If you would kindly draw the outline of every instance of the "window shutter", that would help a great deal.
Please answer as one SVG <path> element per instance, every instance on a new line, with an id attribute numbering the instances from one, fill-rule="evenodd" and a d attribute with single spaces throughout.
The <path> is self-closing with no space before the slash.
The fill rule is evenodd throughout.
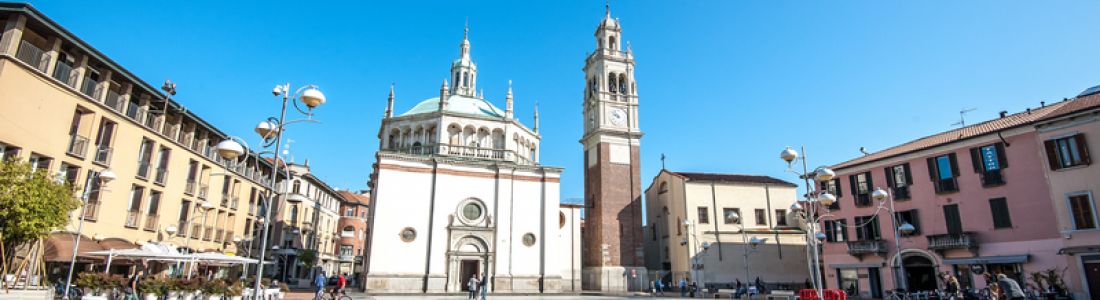
<path id="1" fill-rule="evenodd" d="M 907 163 L 903 165 L 903 167 L 905 174 L 906 185 L 912 185 L 913 183 L 913 179 L 912 181 L 910 167 L 908 163 Z"/>
<path id="2" fill-rule="evenodd" d="M 1044 140 L 1044 146 L 1049 165 L 1051 170 L 1059 170 L 1060 166 L 1057 155 L 1056 148 L 1055 140 Z"/>
<path id="3" fill-rule="evenodd" d="M 842 186 L 839 179 L 833 179 L 833 184 L 835 187 L 836 193 L 835 197 L 839 198 L 843 195 L 842 190 Z"/>
<path id="4" fill-rule="evenodd" d="M 1006 148 L 1004 143 L 996 143 L 995 145 L 998 156 L 998 161 L 1001 169 L 1009 167 L 1008 166 L 1007 159 L 1007 155 Z"/>
<path id="5" fill-rule="evenodd" d="M 935 161 L 935 157 L 931 157 L 927 159 L 928 168 L 930 179 L 935 191 L 940 191 L 940 181 L 938 180 L 936 166 Z"/>
<path id="6" fill-rule="evenodd" d="M 850 183 L 852 193 L 854 198 L 857 198 L 858 190 L 857 182 L 856 179 L 856 175 L 852 175 L 848 176 Z"/>
<path id="7" fill-rule="evenodd" d="M 849 240 L 848 235 L 848 231 L 846 219 L 841 219 L 843 220 L 839 220 L 837 226 L 841 226 L 840 231 L 844 241 L 848 241 Z"/>
<path id="8" fill-rule="evenodd" d="M 982 167 L 983 161 L 982 156 L 980 152 L 980 147 L 969 148 L 969 150 L 973 167 L 975 173 L 981 173 L 983 170 L 983 165 Z"/>
<path id="9" fill-rule="evenodd" d="M 1090 157 L 1088 152 L 1088 148 L 1083 134 L 1078 134 L 1074 136 L 1075 142 L 1076 140 L 1077 149 L 1080 155 L 1083 164 L 1087 165 L 1091 163 Z"/>
<path id="10" fill-rule="evenodd" d="M 824 223 L 824 228 L 826 235 L 826 241 L 830 242 L 834 242 L 836 241 L 833 228 L 834 228 L 834 221 L 829 220 L 825 220 Z"/>
<path id="11" fill-rule="evenodd" d="M 913 235 L 920 235 L 921 233 L 920 219 L 918 210 L 915 209 L 910 211 L 911 217 L 910 224 L 914 225 L 915 231 L 914 229 Z"/>
<path id="12" fill-rule="evenodd" d="M 866 230 L 867 226 L 860 226 L 856 228 L 856 240 L 864 240 L 864 231 Z M 856 225 L 860 225 L 865 221 L 862 217 L 858 217 L 854 219 L 854 221 Z"/>
<path id="13" fill-rule="evenodd" d="M 884 167 L 884 172 L 886 179 L 888 187 L 888 188 L 892 188 L 895 187 L 895 183 L 893 178 L 894 176 L 892 167 L 886 167 L 885 169 Z"/>
<path id="14" fill-rule="evenodd" d="M 865 172 L 865 174 L 867 180 L 867 184 L 868 190 L 869 192 L 874 190 L 875 188 L 875 184 L 874 186 L 872 175 L 870 171 Z"/>
<path id="15" fill-rule="evenodd" d="M 948 154 L 950 162 L 951 167 L 951 171 L 954 178 L 960 175 L 960 173 L 958 169 L 958 165 L 956 155 L 955 153 L 952 153 Z"/>

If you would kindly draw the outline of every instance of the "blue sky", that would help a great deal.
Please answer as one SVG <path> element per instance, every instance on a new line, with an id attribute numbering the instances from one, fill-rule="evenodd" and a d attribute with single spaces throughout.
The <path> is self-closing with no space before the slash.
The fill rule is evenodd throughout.
<path id="1" fill-rule="evenodd" d="M 1003 109 L 1014 112 L 1069 97 L 1100 82 L 1100 1 L 651 1 L 612 2 L 613 16 L 620 18 L 635 54 L 642 130 L 642 183 L 647 186 L 660 169 L 660 154 L 667 154 L 669 170 L 763 174 L 795 182 L 777 155 L 784 147 L 806 145 L 812 165 L 832 164 L 856 157 L 860 146 L 873 151 L 950 128 L 963 108 L 978 108 L 967 116 L 968 123 L 990 119 Z M 443 1 L 328 2 L 192 1 L 109 1 L 103 2 L 33 1 L 37 8 L 154 86 L 168 77 L 178 83 L 178 101 L 224 131 L 257 142 L 250 129 L 260 120 L 278 113 L 278 101 L 269 92 L 276 83 L 318 84 L 330 101 L 316 112 L 321 124 L 300 124 L 287 131 L 295 161 L 309 159 L 315 173 L 336 188 L 364 189 L 378 143 L 377 134 L 390 82 L 397 83 L 397 112 L 405 111 L 423 99 L 435 97 L 461 42 L 463 23 L 469 18 L 473 56 L 479 65 L 479 84 L 493 102 L 502 107 L 508 79 L 514 82 L 517 116 L 529 125 L 534 101 L 541 103 L 542 163 L 566 168 L 562 182 L 563 199 L 583 195 L 581 99 L 584 79 L 581 69 L 586 52 L 596 47 L 592 34 L 604 12 L 603 1 Z"/>

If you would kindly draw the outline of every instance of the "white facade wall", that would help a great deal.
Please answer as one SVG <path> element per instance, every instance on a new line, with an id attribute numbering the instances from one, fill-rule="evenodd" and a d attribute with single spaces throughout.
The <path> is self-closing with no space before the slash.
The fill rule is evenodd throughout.
<path id="1" fill-rule="evenodd" d="M 581 291 L 581 277 L 583 269 L 581 263 L 582 259 L 580 254 L 582 240 L 581 231 L 582 206 L 572 206 L 562 205 L 559 210 L 558 239 L 557 255 L 558 259 L 558 264 L 562 278 L 562 291 L 577 292 Z"/>

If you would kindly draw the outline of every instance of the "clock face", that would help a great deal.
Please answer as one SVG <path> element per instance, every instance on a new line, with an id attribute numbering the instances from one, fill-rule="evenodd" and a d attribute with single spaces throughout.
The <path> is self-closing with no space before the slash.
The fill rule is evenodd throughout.
<path id="1" fill-rule="evenodd" d="M 610 119 L 613 124 L 618 125 L 622 125 L 626 120 L 626 112 L 621 109 L 616 108 L 611 111 Z"/>

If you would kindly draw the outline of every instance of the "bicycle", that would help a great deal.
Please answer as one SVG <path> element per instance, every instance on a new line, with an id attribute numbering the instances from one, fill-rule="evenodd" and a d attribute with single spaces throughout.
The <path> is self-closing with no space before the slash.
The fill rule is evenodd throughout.
<path id="1" fill-rule="evenodd" d="M 333 288 L 329 291 L 323 294 L 321 298 L 323 300 L 352 300 L 352 298 L 346 294 L 346 289 Z"/>
<path id="2" fill-rule="evenodd" d="M 59 282 L 53 285 L 54 289 L 53 296 L 54 299 L 64 299 L 63 295 L 65 286 L 64 283 Z M 79 288 L 74 285 L 71 285 L 69 291 L 69 295 L 68 299 L 80 299 L 83 295 L 83 291 Z"/>

